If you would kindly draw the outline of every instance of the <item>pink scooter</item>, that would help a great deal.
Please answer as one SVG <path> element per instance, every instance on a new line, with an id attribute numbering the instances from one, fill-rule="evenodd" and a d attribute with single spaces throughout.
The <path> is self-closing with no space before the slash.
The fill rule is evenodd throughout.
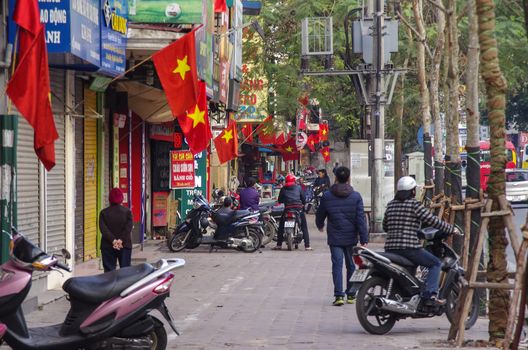
<path id="1" fill-rule="evenodd" d="M 166 260 L 162 259 L 153 265 L 145 263 L 94 276 L 69 278 L 62 287 L 67 294 L 71 307 L 63 323 L 49 326 L 28 329 L 21 306 L 31 287 L 32 271 L 49 271 L 60 270 L 71 271 L 69 267 L 58 261 L 57 257 L 48 255 L 13 229 L 12 242 L 13 246 L 10 260 L 0 267 L 0 332 L 4 323 L 7 328 L 3 340 L 14 349 L 20 350 L 31 349 L 122 349 L 161 350 L 167 347 L 167 334 L 162 322 L 150 315 L 151 311 L 158 310 L 173 330 L 179 335 L 165 301 L 169 294 L 174 277 L 170 271 L 185 265 L 185 261 L 181 259 Z M 68 258 L 69 253 L 64 249 L 63 254 Z"/>

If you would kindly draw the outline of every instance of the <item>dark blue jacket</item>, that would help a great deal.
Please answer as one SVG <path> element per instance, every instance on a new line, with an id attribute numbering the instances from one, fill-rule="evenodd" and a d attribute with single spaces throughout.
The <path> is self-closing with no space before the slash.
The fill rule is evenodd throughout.
<path id="1" fill-rule="evenodd" d="M 330 189 L 324 193 L 316 214 L 316 226 L 320 229 L 324 227 L 325 218 L 328 219 L 327 227 L 328 245 L 344 246 L 355 245 L 359 242 L 363 244 L 368 242 L 368 235 L 362 198 L 360 194 L 347 184 L 334 184 Z"/>
<path id="2" fill-rule="evenodd" d="M 240 208 L 241 210 L 250 209 L 256 211 L 260 210 L 259 209 L 260 194 L 259 193 L 254 187 L 247 187 L 240 191 Z"/>

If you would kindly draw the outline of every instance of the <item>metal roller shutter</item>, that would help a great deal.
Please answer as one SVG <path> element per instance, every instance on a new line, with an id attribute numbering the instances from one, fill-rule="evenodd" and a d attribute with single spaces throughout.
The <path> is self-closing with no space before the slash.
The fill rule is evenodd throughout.
<path id="1" fill-rule="evenodd" d="M 55 149 L 56 165 L 52 170 L 46 173 L 46 185 L 47 189 L 46 196 L 46 205 L 45 209 L 46 215 L 46 249 L 48 253 L 52 253 L 60 251 L 66 244 L 65 234 L 66 226 L 66 220 L 65 216 L 66 210 L 65 203 L 66 197 L 65 178 L 66 174 L 65 169 L 65 112 L 63 102 L 65 99 L 65 71 L 61 70 L 50 70 L 50 84 L 53 92 L 58 98 L 52 95 L 52 106 L 54 117 L 56 127 L 60 138 L 55 142 Z"/>
<path id="2" fill-rule="evenodd" d="M 39 173 L 39 161 L 35 153 L 33 145 L 34 133 L 33 129 L 23 117 L 19 115 L 18 124 L 17 157 L 17 179 L 16 183 L 17 201 L 17 222 L 18 230 L 26 236 L 33 244 L 41 245 L 39 232 L 40 228 Z"/>
<path id="3" fill-rule="evenodd" d="M 97 229 L 97 120 L 89 118 L 97 108 L 96 101 L 96 93 L 85 88 L 85 107 L 84 134 L 84 231 L 84 256 L 85 260 L 96 258 L 96 253 L 97 245 L 96 241 Z"/>
<path id="4" fill-rule="evenodd" d="M 84 261 L 84 119 L 80 118 L 76 118 L 75 121 L 75 255 L 75 261 L 80 262 Z M 81 79 L 75 79 L 75 91 L 76 105 L 79 105 L 78 113 L 82 114 L 84 97 L 83 88 L 83 83 Z"/>

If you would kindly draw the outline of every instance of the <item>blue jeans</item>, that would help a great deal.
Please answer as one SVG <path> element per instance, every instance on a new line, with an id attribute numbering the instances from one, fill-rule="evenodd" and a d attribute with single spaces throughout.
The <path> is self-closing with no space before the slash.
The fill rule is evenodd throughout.
<path id="1" fill-rule="evenodd" d="M 391 250 L 387 252 L 399 254 L 405 257 L 416 265 L 427 267 L 429 270 L 426 276 L 425 285 L 424 289 L 422 291 L 422 297 L 429 298 L 438 293 L 440 273 L 441 271 L 441 261 L 435 256 L 423 248 L 412 249 Z"/>
<path id="2" fill-rule="evenodd" d="M 350 280 L 355 269 L 352 257 L 352 251 L 353 245 L 347 246 L 338 246 L 330 245 L 331 258 L 332 264 L 332 272 L 334 287 L 334 296 L 345 296 L 345 294 L 355 295 L 355 292 L 351 290 L 352 286 Z M 346 285 L 347 285 L 346 291 L 343 291 L 343 260 L 345 260 L 347 281 Z"/>

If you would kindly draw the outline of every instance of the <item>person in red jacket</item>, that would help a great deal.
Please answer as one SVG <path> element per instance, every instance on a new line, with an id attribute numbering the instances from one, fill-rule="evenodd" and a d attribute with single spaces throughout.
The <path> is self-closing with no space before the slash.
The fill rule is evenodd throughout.
<path id="1" fill-rule="evenodd" d="M 118 188 L 114 188 L 110 191 L 109 198 L 110 206 L 102 210 L 99 217 L 99 227 L 102 235 L 101 246 L 101 253 L 104 271 L 108 272 L 116 269 L 116 263 L 118 260 L 120 268 L 131 266 L 131 258 L 132 246 L 131 233 L 133 225 L 132 216 L 130 209 L 121 205 L 123 201 L 123 192 Z"/>

